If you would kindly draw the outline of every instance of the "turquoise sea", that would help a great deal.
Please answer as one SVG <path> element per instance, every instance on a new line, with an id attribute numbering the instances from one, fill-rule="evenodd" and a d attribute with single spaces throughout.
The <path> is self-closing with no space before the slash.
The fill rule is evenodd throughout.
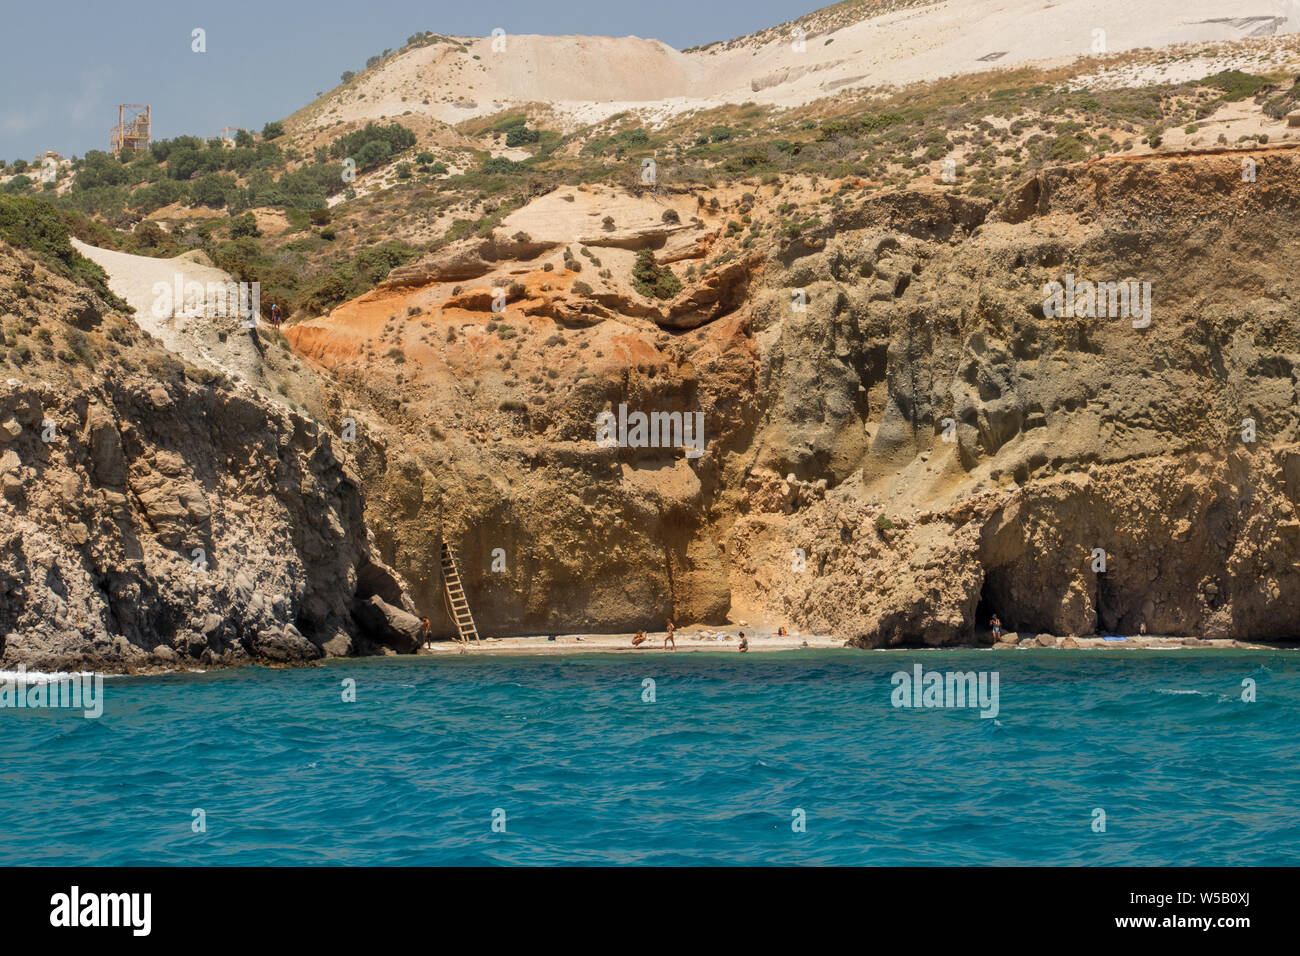
<path id="1" fill-rule="evenodd" d="M 94 721 L 74 712 L 0 709 L 0 865 L 563 864 L 707 864 L 980 865 L 984 864 L 1293 865 L 1300 861 L 1299 659 L 1289 651 L 833 651 L 748 655 L 653 652 L 635 656 L 397 658 L 340 661 L 304 670 L 259 669 L 105 680 L 104 716 Z M 1000 713 L 990 720 L 973 709 L 894 708 L 891 675 L 918 663 L 928 671 L 997 671 Z M 1246 679 L 1255 685 L 1256 701 L 1241 700 Z M 348 680 L 355 681 L 355 702 L 342 700 Z"/>

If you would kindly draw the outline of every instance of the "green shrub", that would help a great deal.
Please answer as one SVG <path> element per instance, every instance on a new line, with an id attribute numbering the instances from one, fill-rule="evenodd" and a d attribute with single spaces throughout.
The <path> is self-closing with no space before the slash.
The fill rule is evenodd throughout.
<path id="1" fill-rule="evenodd" d="M 1255 96 L 1268 84 L 1268 79 L 1236 70 L 1228 70 L 1203 78 L 1199 83 L 1222 92 L 1224 100 L 1231 102 Z"/>
<path id="2" fill-rule="evenodd" d="M 118 159 L 110 154 L 99 150 L 89 150 L 82 160 L 73 184 L 73 190 L 83 191 L 98 187 L 124 185 L 130 181 L 130 174 Z M 15 162 L 15 171 L 22 171 Z"/>
<path id="3" fill-rule="evenodd" d="M 231 221 L 230 232 L 232 239 L 248 237 L 256 237 L 261 235 L 253 213 L 249 212 Z"/>
<path id="4" fill-rule="evenodd" d="M 671 299 L 681 291 L 681 282 L 670 269 L 656 263 L 653 251 L 644 248 L 638 254 L 632 272 L 632 284 L 643 296 L 659 299 Z"/>
<path id="5" fill-rule="evenodd" d="M 164 179 L 142 187 L 133 192 L 128 201 L 130 208 L 146 213 L 187 198 L 189 194 L 189 185 L 170 179 Z"/>
<path id="6" fill-rule="evenodd" d="M 392 152 L 392 147 L 388 142 L 381 140 L 375 140 L 365 144 L 357 153 L 354 158 L 359 168 L 366 169 L 377 167 L 386 161 Z"/>
<path id="7" fill-rule="evenodd" d="M 56 273 L 93 289 L 115 309 L 130 308 L 109 290 L 106 275 L 101 267 L 80 255 L 71 245 L 71 215 L 63 213 L 46 201 L 32 197 L 0 195 L 0 239 L 30 252 Z"/>
<path id="8" fill-rule="evenodd" d="M 537 130 L 521 125 L 508 130 L 506 136 L 506 147 L 518 147 L 527 144 L 539 142 L 540 134 Z"/>
<path id="9" fill-rule="evenodd" d="M 278 121 L 273 121 L 264 125 L 261 136 L 265 140 L 272 140 L 284 135 L 285 130 L 282 122 Z"/>
<path id="10" fill-rule="evenodd" d="M 506 174 L 511 173 L 520 168 L 522 164 L 510 160 L 504 157 L 491 157 L 483 161 L 480 167 L 480 172 L 487 174 Z"/>
<path id="11" fill-rule="evenodd" d="M 366 154 L 369 160 L 377 161 L 389 155 L 410 148 L 416 144 L 416 136 L 412 131 L 396 122 L 384 125 L 368 122 L 364 128 L 339 137 L 330 144 L 329 155 L 334 158 L 352 157 L 360 167 L 367 165 L 362 158 L 362 151 L 372 143 L 381 143 L 386 145 L 386 149 L 376 147 Z"/>
<path id="12" fill-rule="evenodd" d="M 216 208 L 224 206 L 238 196 L 238 186 L 234 176 L 213 173 L 204 176 L 190 185 L 190 201 L 193 206 L 201 205 Z"/>
<path id="13" fill-rule="evenodd" d="M 391 241 L 367 248 L 358 253 L 355 260 L 355 266 L 358 274 L 369 280 L 371 284 L 377 284 L 385 279 L 391 269 L 407 263 L 418 255 L 417 250 L 399 241 Z"/>

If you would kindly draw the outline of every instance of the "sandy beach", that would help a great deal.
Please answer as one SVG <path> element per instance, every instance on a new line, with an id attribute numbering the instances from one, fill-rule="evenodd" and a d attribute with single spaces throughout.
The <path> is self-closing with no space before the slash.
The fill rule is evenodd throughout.
<path id="1" fill-rule="evenodd" d="M 455 640 L 442 640 L 420 650 L 421 655 L 456 655 L 462 653 L 516 655 L 543 655 L 616 652 L 637 655 L 673 653 L 671 646 L 665 651 L 663 633 L 659 631 L 638 647 L 631 647 L 632 634 L 572 634 L 494 638 L 485 638 L 478 644 L 471 642 L 466 649 Z M 1027 636 L 1008 634 L 996 644 L 981 643 L 940 647 L 910 645 L 905 647 L 874 649 L 915 652 L 921 650 L 950 650 L 974 648 L 997 651 L 1037 649 L 1085 650 L 1117 650 L 1240 649 L 1266 650 L 1291 649 L 1295 645 L 1269 645 L 1225 639 L 1208 639 L 1155 635 L 1066 637 L 1049 635 Z M 844 642 L 826 635 L 796 634 L 781 636 L 770 634 L 757 635 L 746 629 L 751 653 L 813 649 L 820 650 L 845 647 Z M 739 628 L 719 629 L 684 629 L 676 632 L 677 652 L 739 652 Z"/>
<path id="2" fill-rule="evenodd" d="M 543 655 L 599 652 L 603 653 L 616 652 L 637 655 L 673 653 L 671 645 L 665 652 L 663 632 L 658 632 L 638 647 L 631 647 L 632 634 L 558 634 L 552 639 L 546 635 L 497 638 L 484 638 L 481 644 L 469 643 L 468 653 L 478 654 Z M 724 652 L 739 653 L 739 628 L 715 629 L 682 629 L 675 633 L 677 652 Z M 825 635 L 793 634 L 781 637 L 773 634 L 757 635 L 746 628 L 750 653 L 794 650 L 840 648 L 844 643 Z M 462 652 L 462 646 L 456 641 L 446 640 L 437 642 L 417 652 L 424 655 L 455 655 Z M 723 635 L 721 639 L 704 635 Z"/>

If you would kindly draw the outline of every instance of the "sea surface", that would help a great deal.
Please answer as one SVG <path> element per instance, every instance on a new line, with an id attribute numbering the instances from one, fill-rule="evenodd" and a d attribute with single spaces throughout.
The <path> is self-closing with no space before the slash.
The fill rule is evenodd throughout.
<path id="1" fill-rule="evenodd" d="M 104 713 L 97 721 L 69 711 L 0 709 L 0 864 L 128 865 L 455 864 L 1228 865 L 1300 863 L 1300 657 L 1289 651 L 834 651 L 757 654 L 648 652 L 637 656 L 398 658 L 341 661 L 303 670 L 241 670 L 104 680 Z M 919 663 L 927 671 L 997 671 L 999 712 L 982 718 L 977 708 L 896 708 L 891 675 Z"/>

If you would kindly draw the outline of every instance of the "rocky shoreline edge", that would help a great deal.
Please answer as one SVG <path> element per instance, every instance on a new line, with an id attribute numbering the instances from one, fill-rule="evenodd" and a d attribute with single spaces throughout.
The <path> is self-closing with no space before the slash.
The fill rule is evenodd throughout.
<path id="1" fill-rule="evenodd" d="M 574 634 L 487 638 L 464 647 L 454 640 L 440 640 L 411 654 L 399 654 L 387 648 L 383 653 L 345 657 L 325 656 L 310 660 L 285 661 L 257 656 L 243 656 L 235 660 L 217 660 L 194 666 L 178 666 L 178 662 L 158 659 L 129 664 L 120 660 L 88 661 L 56 672 L 30 671 L 26 673 L 47 677 L 54 673 L 97 673 L 109 676 L 155 676 L 199 673 L 252 667 L 279 670 L 319 667 L 329 662 L 383 657 L 564 656 L 599 653 L 640 656 L 675 652 L 665 646 L 662 632 L 653 636 L 639 647 L 631 647 L 631 634 Z M 749 634 L 749 653 L 845 649 L 907 653 L 954 650 L 1088 650 L 1092 651 L 1157 650 L 1242 650 L 1267 651 L 1300 650 L 1300 641 L 1264 644 L 1227 639 L 1204 639 L 1165 635 L 1079 636 L 1003 634 L 1003 640 L 953 645 L 906 644 L 890 647 L 860 648 L 825 635 L 760 635 Z M 738 653 L 738 630 L 709 632 L 723 637 L 703 637 L 698 630 L 678 630 L 676 653 Z M 4 669 L 0 677 L 11 678 L 15 672 Z"/>

